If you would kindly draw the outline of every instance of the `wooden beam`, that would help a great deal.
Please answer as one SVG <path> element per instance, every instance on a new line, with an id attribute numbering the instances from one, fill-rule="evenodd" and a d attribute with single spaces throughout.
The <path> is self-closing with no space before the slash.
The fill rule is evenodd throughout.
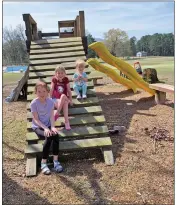
<path id="1" fill-rule="evenodd" d="M 79 11 L 79 21 L 80 31 L 80 35 L 81 37 L 85 36 L 85 22 L 84 11 Z"/>
<path id="2" fill-rule="evenodd" d="M 74 37 L 74 32 L 64 32 L 60 33 L 60 38 L 65 38 Z"/>
<path id="3" fill-rule="evenodd" d="M 31 15 L 29 14 L 23 14 L 23 21 L 25 22 L 25 26 L 26 28 L 25 33 L 27 37 L 27 40 L 30 41 L 32 40 L 32 30 L 29 16 Z"/>
<path id="4" fill-rule="evenodd" d="M 70 119 L 69 119 L 71 127 L 72 126 L 81 126 L 83 125 L 98 124 L 106 123 L 104 122 L 106 121 L 104 116 L 102 115 L 98 116 L 77 116 L 73 117 Z M 55 124 L 56 127 L 64 127 L 65 123 L 64 117 L 60 117 L 59 120 L 56 121 Z M 28 122 L 27 125 L 27 127 L 28 131 L 32 131 L 32 122 Z"/>
<path id="5" fill-rule="evenodd" d="M 90 107 L 84 107 L 74 108 L 70 107 L 72 108 L 69 107 L 68 112 L 69 112 L 69 116 L 73 116 L 71 117 L 78 115 L 97 115 L 102 114 L 102 110 L 101 106 L 90 106 L 92 107 L 88 106 Z M 32 120 L 32 112 L 31 114 L 30 109 L 28 106 L 27 110 L 28 108 L 29 112 L 27 112 L 27 118 L 28 120 Z M 61 118 L 63 115 L 63 113 L 61 113 Z"/>
<path id="6" fill-rule="evenodd" d="M 164 92 L 174 93 L 174 87 L 175 86 L 166 84 L 160 83 L 156 83 L 152 84 L 149 84 L 149 88 L 159 91 Z"/>
<path id="7" fill-rule="evenodd" d="M 71 37 L 73 38 L 63 39 L 59 39 L 61 38 L 55 39 L 45 39 L 33 41 L 32 42 L 31 44 L 34 45 L 41 45 L 42 47 L 42 44 L 53 44 L 60 43 L 75 42 L 80 42 L 82 39 L 79 37 Z M 53 45 L 48 45 L 51 46 Z"/>
<path id="8" fill-rule="evenodd" d="M 27 38 L 28 41 L 36 40 L 38 39 L 37 24 L 30 14 L 23 14 L 23 20 L 25 21 L 25 25 L 26 29 L 25 31 Z"/>
<path id="9" fill-rule="evenodd" d="M 109 133 L 107 126 L 95 126 L 91 127 L 87 126 L 83 126 L 81 127 L 75 127 L 70 130 L 68 130 L 62 129 L 58 131 L 58 133 L 60 137 L 60 139 L 65 138 L 65 139 L 72 138 L 88 138 L 92 136 L 102 135 L 100 136 L 104 137 L 104 136 Z M 39 140 L 39 139 L 38 135 L 34 132 L 27 132 L 26 136 L 26 140 L 28 141 Z"/>
<path id="10" fill-rule="evenodd" d="M 59 36 L 59 32 L 53 32 L 49 33 L 42 33 L 42 37 L 50 37 Z"/>
<path id="11" fill-rule="evenodd" d="M 26 175 L 27 177 L 31 176 L 35 176 L 37 173 L 37 157 L 35 156 L 27 155 L 26 170 Z"/>
<path id="12" fill-rule="evenodd" d="M 67 20 L 65 21 L 58 21 L 59 27 L 62 28 L 67 27 L 65 28 L 70 27 L 74 27 L 74 20 Z"/>
<path id="13" fill-rule="evenodd" d="M 65 151 L 79 149 L 93 148 L 96 147 L 111 146 L 112 144 L 110 137 L 106 137 L 102 138 L 98 138 L 90 139 L 79 140 L 65 141 L 61 141 L 59 144 L 59 150 L 61 151 Z M 43 145 L 41 144 L 31 144 L 26 147 L 25 152 L 26 154 L 41 153 L 43 148 Z"/>
<path id="14" fill-rule="evenodd" d="M 76 27 L 77 33 L 77 37 L 80 37 L 80 27 L 79 16 L 77 16 L 76 19 L 76 23 L 77 29 Z"/>

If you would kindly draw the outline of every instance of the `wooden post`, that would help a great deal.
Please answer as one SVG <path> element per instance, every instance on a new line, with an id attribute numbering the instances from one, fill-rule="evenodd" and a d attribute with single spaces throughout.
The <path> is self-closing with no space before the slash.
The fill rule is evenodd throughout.
<path id="1" fill-rule="evenodd" d="M 77 16 L 76 19 L 77 33 L 77 37 L 80 37 L 80 25 L 79 16 Z"/>
<path id="2" fill-rule="evenodd" d="M 80 35 L 81 37 L 85 36 L 85 22 L 84 11 L 79 11 L 79 23 L 80 31 Z"/>
<path id="3" fill-rule="evenodd" d="M 60 24 L 58 20 L 58 25 L 59 37 L 60 39 Z"/>
<path id="4" fill-rule="evenodd" d="M 77 37 L 77 23 L 75 18 L 74 27 L 74 37 Z"/>
<path id="5" fill-rule="evenodd" d="M 155 98 L 156 105 L 157 104 L 164 104 L 166 99 L 166 93 L 161 91 L 156 91 Z"/>
<path id="6" fill-rule="evenodd" d="M 23 21 L 25 21 L 25 25 L 26 29 L 25 31 L 27 38 L 28 41 L 31 41 L 32 39 L 32 31 L 30 21 L 29 15 L 31 14 L 23 14 Z"/>
<path id="7" fill-rule="evenodd" d="M 37 28 L 37 24 L 31 16 L 30 14 L 23 14 L 23 21 L 25 22 L 25 26 L 26 28 L 25 33 L 27 37 L 26 45 L 27 47 L 27 51 L 29 54 L 31 42 L 32 40 L 36 40 L 40 38 L 38 38 Z"/>
<path id="8" fill-rule="evenodd" d="M 42 31 L 38 31 L 38 38 L 41 39 L 42 39 Z"/>
<path id="9" fill-rule="evenodd" d="M 39 38 L 38 37 L 37 24 L 32 24 L 32 32 L 33 36 L 32 34 L 32 40 L 38 40 Z"/>
<path id="10" fill-rule="evenodd" d="M 82 39 L 83 46 L 84 48 L 85 54 L 87 57 L 88 51 L 88 47 L 87 36 L 83 36 Z"/>

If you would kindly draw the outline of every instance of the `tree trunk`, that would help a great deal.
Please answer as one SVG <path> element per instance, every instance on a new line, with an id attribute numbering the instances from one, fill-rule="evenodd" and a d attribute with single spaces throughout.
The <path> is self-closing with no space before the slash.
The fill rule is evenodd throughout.
<path id="1" fill-rule="evenodd" d="M 144 69 L 142 75 L 143 78 L 146 82 L 151 83 L 151 84 L 160 82 L 157 76 L 157 72 L 156 69 L 152 68 L 146 68 L 148 69 Z"/>

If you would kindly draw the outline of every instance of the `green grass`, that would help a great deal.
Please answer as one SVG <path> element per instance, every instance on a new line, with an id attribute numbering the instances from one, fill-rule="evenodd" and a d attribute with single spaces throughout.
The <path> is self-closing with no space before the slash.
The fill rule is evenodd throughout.
<path id="1" fill-rule="evenodd" d="M 132 66 L 133 66 L 134 62 L 139 61 L 143 69 L 150 67 L 148 68 L 155 68 L 157 71 L 158 76 L 159 80 L 165 81 L 165 83 L 172 84 L 173 86 L 174 82 L 174 57 L 149 57 L 140 59 L 132 60 L 124 60 L 128 63 Z M 97 71 L 93 70 L 92 73 L 92 75 L 99 75 L 106 76 L 106 75 Z M 100 62 L 103 62 L 101 59 Z"/>
<path id="2" fill-rule="evenodd" d="M 141 63 L 142 69 L 149 68 L 147 67 L 154 68 L 157 70 L 159 80 L 165 81 L 165 83 L 172 84 L 174 84 L 174 57 L 148 57 L 146 58 L 139 59 L 133 60 L 124 60 L 127 62 L 131 65 L 133 66 L 134 62 L 138 61 Z M 22 73 L 3 73 L 3 85 L 11 84 L 13 83 L 17 83 L 17 81 L 21 79 L 24 74 Z M 91 75 L 106 76 L 106 75 L 93 69 L 91 73 Z M 104 62 L 100 59 L 99 60 L 100 62 Z"/>
<path id="3" fill-rule="evenodd" d="M 17 83 L 17 81 L 21 79 L 24 74 L 25 73 L 3 73 L 3 85 L 14 84 L 12 83 Z"/>

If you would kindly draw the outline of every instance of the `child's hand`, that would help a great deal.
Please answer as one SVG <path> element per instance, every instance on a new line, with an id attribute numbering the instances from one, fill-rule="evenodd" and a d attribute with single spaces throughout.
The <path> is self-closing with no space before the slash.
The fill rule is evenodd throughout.
<path id="1" fill-rule="evenodd" d="M 73 106 L 73 102 L 70 100 L 69 102 L 70 106 Z"/>
<path id="2" fill-rule="evenodd" d="M 79 75 L 76 79 L 76 81 L 79 81 L 80 80 L 80 76 Z"/>
<path id="3" fill-rule="evenodd" d="M 73 104 L 72 100 L 68 99 L 68 104 L 71 106 L 73 106 Z"/>
<path id="4" fill-rule="evenodd" d="M 54 134 L 58 134 L 58 130 L 54 127 L 52 127 L 51 130 Z"/>
<path id="5" fill-rule="evenodd" d="M 44 128 L 44 136 L 49 137 L 53 134 L 52 133 L 47 127 L 45 130 Z"/>

